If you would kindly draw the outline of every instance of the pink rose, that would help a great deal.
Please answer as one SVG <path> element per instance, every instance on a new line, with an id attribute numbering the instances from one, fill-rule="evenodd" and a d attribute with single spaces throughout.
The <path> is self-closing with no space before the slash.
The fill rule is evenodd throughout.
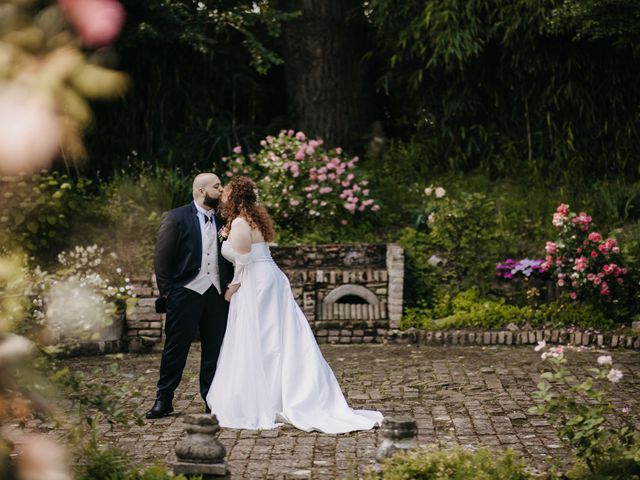
<path id="1" fill-rule="evenodd" d="M 240 146 L 237 146 L 233 148 L 233 152 L 237 154 L 240 154 L 242 150 Z"/>
<path id="2" fill-rule="evenodd" d="M 601 284 L 602 280 L 600 277 L 596 277 L 593 281 L 594 284 L 597 285 Z"/>
<path id="3" fill-rule="evenodd" d="M 305 134 L 302 132 L 297 132 L 295 136 L 295 138 L 299 141 L 304 141 L 306 138 Z"/>
<path id="4" fill-rule="evenodd" d="M 376 204 L 377 205 L 373 205 L 371 209 L 372 211 L 376 212 L 380 210 L 380 206 Z"/>
<path id="5" fill-rule="evenodd" d="M 600 234 L 597 232 L 593 232 L 588 235 L 588 240 L 595 243 L 600 242 L 602 238 Z"/>
<path id="6" fill-rule="evenodd" d="M 553 242 L 546 242 L 546 246 L 545 248 L 547 253 L 552 255 L 556 253 L 557 249 L 557 247 L 555 243 Z"/>
<path id="7" fill-rule="evenodd" d="M 342 148 L 338 147 L 335 149 L 335 153 L 339 155 L 342 154 Z"/>
<path id="8" fill-rule="evenodd" d="M 596 258 L 598 255 L 599 254 L 595 251 L 592 251 L 590 254 L 590 255 L 592 258 Z"/>
<path id="9" fill-rule="evenodd" d="M 293 197 L 290 201 L 290 205 L 294 207 L 298 206 L 300 203 L 300 201 L 294 198 Z"/>
<path id="10" fill-rule="evenodd" d="M 570 297 L 572 300 L 576 300 L 578 296 L 576 292 L 571 292 Z"/>
<path id="11" fill-rule="evenodd" d="M 18 88 L 0 87 L 0 153 L 0 174 L 14 175 L 22 171 L 29 172 L 34 172 L 47 167 L 58 153 L 62 130 L 60 121 L 51 105 Z"/>
<path id="12" fill-rule="evenodd" d="M 348 220 L 344 219 L 343 219 L 339 222 L 343 225 L 347 225 L 348 224 Z"/>
<path id="13" fill-rule="evenodd" d="M 121 4 L 114 0 L 58 0 L 60 7 L 70 22 L 77 30 L 84 44 L 91 48 L 101 47 L 112 43 L 120 32 L 124 22 L 125 16 L 125 11 Z"/>

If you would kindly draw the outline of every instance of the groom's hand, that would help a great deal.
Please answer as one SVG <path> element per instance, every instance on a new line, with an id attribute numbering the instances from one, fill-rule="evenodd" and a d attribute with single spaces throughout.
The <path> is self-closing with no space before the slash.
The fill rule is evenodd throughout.
<path id="1" fill-rule="evenodd" d="M 229 285 L 225 293 L 224 297 L 227 302 L 230 302 L 231 299 L 240 286 L 240 284 Z"/>

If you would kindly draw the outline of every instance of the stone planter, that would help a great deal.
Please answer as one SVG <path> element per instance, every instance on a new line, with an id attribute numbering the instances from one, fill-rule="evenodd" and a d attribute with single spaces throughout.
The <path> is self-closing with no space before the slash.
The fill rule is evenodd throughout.
<path id="1" fill-rule="evenodd" d="M 101 328 L 98 332 L 97 341 L 118 341 L 122 339 L 125 332 L 126 316 L 124 312 L 119 312 L 114 316 L 112 324 Z"/>

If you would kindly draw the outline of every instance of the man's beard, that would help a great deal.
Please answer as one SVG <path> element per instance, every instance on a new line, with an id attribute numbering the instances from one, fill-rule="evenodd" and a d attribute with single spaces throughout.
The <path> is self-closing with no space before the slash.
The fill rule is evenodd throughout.
<path id="1" fill-rule="evenodd" d="M 215 198 L 209 196 L 208 193 L 205 193 L 205 197 L 203 201 L 203 204 L 208 207 L 213 208 L 211 209 L 217 210 L 217 209 L 219 205 L 219 199 Z"/>

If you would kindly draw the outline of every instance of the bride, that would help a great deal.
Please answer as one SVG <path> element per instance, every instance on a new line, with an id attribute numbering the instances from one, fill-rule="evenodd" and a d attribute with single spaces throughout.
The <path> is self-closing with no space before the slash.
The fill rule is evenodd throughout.
<path id="1" fill-rule="evenodd" d="M 293 297 L 287 277 L 277 266 L 271 257 L 268 244 L 275 237 L 272 222 L 264 207 L 257 203 L 255 183 L 249 178 L 240 176 L 231 178 L 221 197 L 227 220 L 228 241 L 223 241 L 221 254 L 235 265 L 235 275 L 224 297 L 230 302 L 228 322 L 215 376 L 206 398 L 208 405 L 223 427 L 245 429 L 272 429 L 285 422 L 305 431 L 315 430 L 333 434 L 370 429 L 381 424 L 384 415 L 376 411 L 354 410 L 349 407 L 331 369 L 323 357 L 307 320 Z"/>

